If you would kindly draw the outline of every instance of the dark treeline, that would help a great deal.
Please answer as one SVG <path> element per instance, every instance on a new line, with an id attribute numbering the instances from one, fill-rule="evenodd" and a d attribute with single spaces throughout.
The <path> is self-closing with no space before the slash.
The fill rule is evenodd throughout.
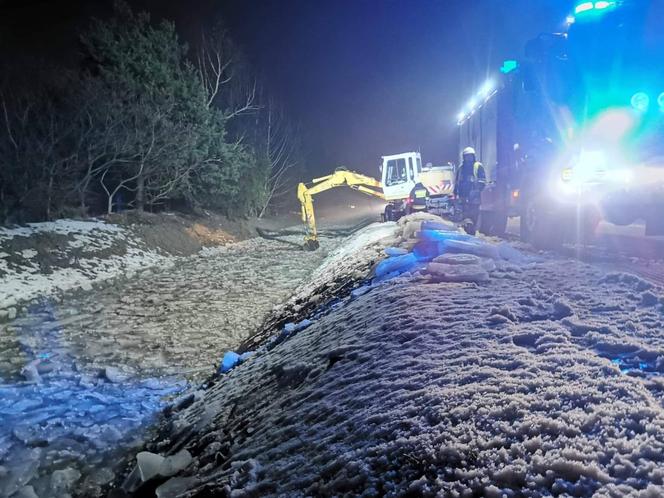
<path id="1" fill-rule="evenodd" d="M 174 207 L 191 209 L 210 208 L 231 216 L 262 215 L 284 197 L 298 161 L 298 146 L 295 131 L 259 84 L 222 28 L 204 34 L 196 50 L 190 50 L 179 40 L 172 22 L 153 23 L 147 13 L 133 13 L 125 3 L 117 3 L 113 18 L 93 21 L 81 38 L 82 62 L 78 70 L 34 64 L 19 71 L 5 71 L 0 86 L 0 222 L 8 223 L 51 219 L 64 216 L 84 216 L 126 209 L 151 210 Z"/>

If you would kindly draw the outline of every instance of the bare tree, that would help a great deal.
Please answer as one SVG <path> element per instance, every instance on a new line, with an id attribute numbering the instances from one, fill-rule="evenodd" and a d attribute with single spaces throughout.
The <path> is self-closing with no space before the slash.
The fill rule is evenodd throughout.
<path id="1" fill-rule="evenodd" d="M 296 132 L 286 119 L 283 109 L 277 108 L 273 101 L 269 101 L 264 111 L 265 117 L 265 155 L 268 163 L 269 173 L 263 186 L 264 192 L 264 200 L 262 208 L 258 214 L 259 218 L 264 216 L 269 206 L 292 190 L 290 187 L 291 181 L 288 174 L 297 166 L 297 156 L 299 149 Z"/>
<path id="2" fill-rule="evenodd" d="M 23 209 L 27 207 L 38 212 L 46 219 L 50 219 L 60 214 L 60 209 L 64 202 L 67 182 L 71 181 L 70 168 L 76 155 L 72 150 L 71 145 L 76 133 L 75 125 L 63 117 L 50 99 L 38 94 L 13 95 L 10 99 L 4 93 L 0 96 L 5 132 L 4 137 L 0 141 L 0 166 L 3 172 L 3 197 L 8 196 L 10 190 L 15 203 Z M 12 102 L 11 108 L 7 103 L 9 99 Z"/>
<path id="3" fill-rule="evenodd" d="M 215 104 L 223 110 L 226 121 L 259 110 L 256 98 L 256 82 L 243 67 L 239 51 L 230 39 L 224 30 L 216 29 L 211 36 L 203 36 L 197 59 L 197 68 L 201 82 L 206 91 L 207 106 L 211 107 Z"/>

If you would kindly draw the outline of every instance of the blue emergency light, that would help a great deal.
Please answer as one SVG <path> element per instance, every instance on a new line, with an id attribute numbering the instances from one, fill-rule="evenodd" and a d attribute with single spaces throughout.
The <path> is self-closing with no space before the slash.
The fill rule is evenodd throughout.
<path id="1" fill-rule="evenodd" d="M 501 73 L 506 74 L 510 73 L 518 68 L 518 62 L 515 60 L 505 60 L 503 63 L 502 67 L 500 69 Z"/>
<path id="2" fill-rule="evenodd" d="M 617 0 L 598 0 L 596 1 L 584 1 L 577 4 L 574 10 L 575 15 L 599 14 L 612 9 L 617 6 Z"/>

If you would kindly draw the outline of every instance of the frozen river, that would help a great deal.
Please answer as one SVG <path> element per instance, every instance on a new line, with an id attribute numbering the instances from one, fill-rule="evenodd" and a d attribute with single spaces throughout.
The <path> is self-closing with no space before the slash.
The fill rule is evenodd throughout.
<path id="1" fill-rule="evenodd" d="M 321 263 L 334 240 L 322 240 L 323 250 L 307 254 L 296 247 L 262 239 L 253 239 L 182 260 L 172 268 L 146 270 L 134 279 L 119 281 L 102 290 L 70 294 L 59 302 L 48 299 L 36 299 L 14 320 L 0 326 L 0 496 L 65 496 L 72 491 L 95 495 L 111 478 L 115 452 L 125 452 L 138 446 L 146 435 L 146 429 L 163 407 L 191 384 L 196 384 L 213 372 L 225 350 L 234 348 L 262 323 L 267 314 L 287 297 Z"/>

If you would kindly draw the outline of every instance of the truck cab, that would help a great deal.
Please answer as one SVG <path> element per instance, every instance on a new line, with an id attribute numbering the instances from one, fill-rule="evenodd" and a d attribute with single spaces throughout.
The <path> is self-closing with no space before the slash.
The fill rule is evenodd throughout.
<path id="1" fill-rule="evenodd" d="M 408 204 L 411 192 L 420 179 L 422 172 L 422 164 L 420 152 L 407 152 L 399 154 L 383 156 L 380 168 L 381 172 L 381 182 L 384 195 L 387 202 L 383 216 L 385 221 L 393 221 L 397 220 L 408 212 Z"/>
<path id="2" fill-rule="evenodd" d="M 381 175 L 381 179 L 385 196 L 388 201 L 395 201 L 407 199 L 416 183 L 418 183 L 422 170 L 422 164 L 420 152 L 408 152 L 399 154 L 386 156 L 382 156 Z"/>

